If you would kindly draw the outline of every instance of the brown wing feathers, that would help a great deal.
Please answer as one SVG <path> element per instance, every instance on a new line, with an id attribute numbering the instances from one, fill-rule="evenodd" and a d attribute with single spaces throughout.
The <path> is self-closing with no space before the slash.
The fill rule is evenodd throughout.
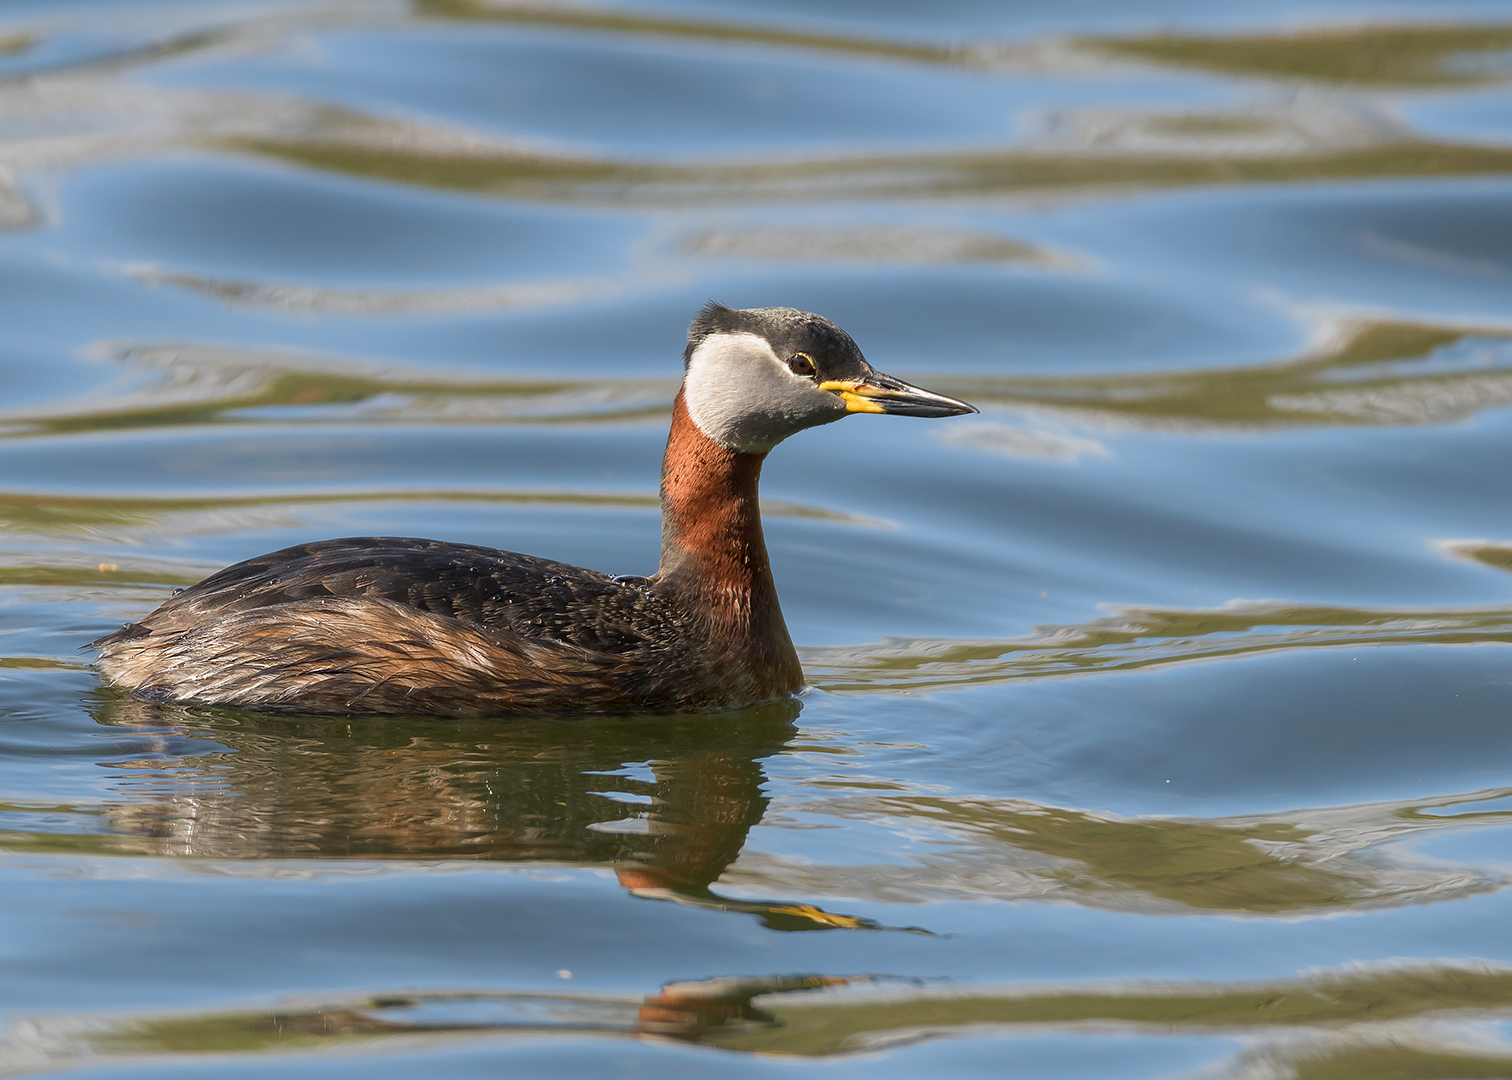
<path id="1" fill-rule="evenodd" d="M 518 711 L 567 702 L 592 710 L 622 699 L 641 678 L 621 677 L 625 655 L 665 629 L 666 617 L 643 593 L 595 572 L 511 552 L 408 538 L 352 538 L 297 546 L 228 567 L 174 597 L 146 618 L 92 644 L 101 650 L 100 667 L 111 680 L 145 697 L 262 707 L 380 711 Z"/>
<path id="2" fill-rule="evenodd" d="M 236 612 L 213 621 L 160 619 L 147 634 L 116 641 L 102 656 L 101 666 L 112 680 L 147 698 L 167 695 L 170 688 L 174 700 L 316 710 L 356 708 L 377 712 L 439 712 L 519 711 L 547 707 L 567 692 L 591 709 L 621 695 L 614 685 L 619 658 L 556 642 L 526 639 L 506 632 L 489 631 L 383 599 L 348 597 L 297 601 Z"/>

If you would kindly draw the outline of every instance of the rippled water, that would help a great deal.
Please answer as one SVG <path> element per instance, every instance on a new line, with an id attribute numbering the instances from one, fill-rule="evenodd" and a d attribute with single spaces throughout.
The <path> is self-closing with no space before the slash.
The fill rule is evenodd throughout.
<path id="1" fill-rule="evenodd" d="M 1512 146 L 1512 3 L 795 4 L 780 0 L 536 7 L 492 0 L 118 3 L 10 0 L 0 10 L 0 1075 L 111 1076 L 766 1076 L 819 1067 L 829 1076 L 1456 1078 L 1512 1076 Z M 814 687 L 801 701 L 702 717 L 509 721 L 286 717 L 142 704 L 100 687 L 78 647 L 223 564 L 322 536 L 398 533 L 490 544 L 622 573 L 648 573 L 658 556 L 656 480 L 686 321 L 708 297 L 736 306 L 794 304 L 837 319 L 880 367 L 982 405 L 982 415 L 935 422 L 864 416 L 799 436 L 766 465 L 766 526 L 785 611 Z"/>

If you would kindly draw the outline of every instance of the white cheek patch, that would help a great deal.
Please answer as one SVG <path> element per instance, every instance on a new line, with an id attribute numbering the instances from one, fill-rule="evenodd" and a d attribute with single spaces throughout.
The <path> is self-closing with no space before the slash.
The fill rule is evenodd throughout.
<path id="1" fill-rule="evenodd" d="M 810 381 L 793 376 L 763 337 L 747 333 L 709 335 L 692 353 L 684 382 L 684 397 L 692 420 L 704 434 L 721 445 L 743 452 L 764 453 L 798 430 L 844 417 L 845 404 L 832 394 L 820 390 Z"/>

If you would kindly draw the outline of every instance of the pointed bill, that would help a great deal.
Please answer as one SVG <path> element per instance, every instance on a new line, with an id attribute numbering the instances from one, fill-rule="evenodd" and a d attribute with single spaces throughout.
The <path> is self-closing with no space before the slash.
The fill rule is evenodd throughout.
<path id="1" fill-rule="evenodd" d="M 874 370 L 860 379 L 827 381 L 819 384 L 820 389 L 835 393 L 843 399 L 849 412 L 879 413 L 932 418 L 977 413 L 977 408 L 965 402 L 920 388 Z"/>

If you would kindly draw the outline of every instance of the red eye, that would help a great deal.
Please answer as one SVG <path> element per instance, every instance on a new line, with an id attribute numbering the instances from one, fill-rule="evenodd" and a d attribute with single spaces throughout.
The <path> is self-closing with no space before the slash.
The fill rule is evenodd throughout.
<path id="1" fill-rule="evenodd" d="M 799 353 L 790 358 L 788 365 L 791 371 L 796 375 L 803 377 L 810 377 L 814 376 L 816 369 L 814 362 L 809 356 Z"/>

